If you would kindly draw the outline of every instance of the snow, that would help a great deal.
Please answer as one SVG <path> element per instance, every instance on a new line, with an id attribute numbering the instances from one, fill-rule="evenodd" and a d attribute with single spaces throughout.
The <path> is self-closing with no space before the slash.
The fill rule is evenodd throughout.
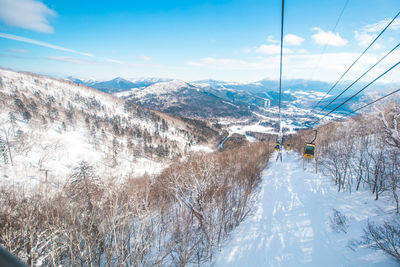
<path id="1" fill-rule="evenodd" d="M 254 213 L 238 226 L 233 232 L 231 237 L 221 249 L 215 260 L 215 266 L 360 266 L 396 266 L 396 262 L 384 254 L 367 248 L 359 247 L 350 248 L 353 240 L 360 240 L 362 229 L 366 224 L 367 220 L 380 222 L 387 218 L 387 212 L 393 211 L 393 206 L 388 199 L 383 198 L 375 202 L 368 191 L 338 193 L 329 179 L 320 174 L 316 174 L 312 164 L 306 164 L 307 170 L 303 170 L 302 161 L 300 157 L 293 153 L 284 153 L 282 162 L 272 162 L 263 172 L 263 182 L 254 209 Z M 346 234 L 332 230 L 330 221 L 330 217 L 333 213 L 333 207 L 349 218 L 349 227 Z"/>
<path id="2" fill-rule="evenodd" d="M 173 81 L 165 82 L 160 82 L 149 86 L 142 90 L 133 92 L 136 95 L 134 96 L 139 98 L 144 97 L 150 94 L 159 95 L 165 94 L 169 94 L 173 92 L 177 92 L 183 88 L 189 88 L 193 87 L 189 84 L 183 81 L 179 80 L 171 80 Z"/>
<path id="3" fill-rule="evenodd" d="M 14 126 L 10 123 L 9 116 L 11 110 L 14 114 L 13 103 L 7 103 L 0 111 L 0 135 L 4 140 L 6 132 L 10 139 L 14 166 L 4 164 L 0 166 L 0 186 L 20 186 L 34 190 L 45 181 L 54 188 L 58 188 L 64 184 L 73 170 L 81 160 L 85 160 L 96 169 L 97 174 L 121 181 L 126 178 L 138 177 L 144 174 L 155 175 L 159 173 L 172 162 L 169 158 L 161 159 L 149 157 L 141 153 L 134 155 L 127 147 L 128 140 L 140 148 L 142 144 L 140 139 L 127 136 L 117 137 L 117 141 L 121 144 L 118 154 L 117 166 L 111 164 L 112 141 L 114 137 L 111 129 L 105 128 L 104 136 L 99 133 L 93 136 L 81 117 L 77 116 L 73 123 L 68 122 L 63 130 L 62 121 L 66 119 L 62 115 L 51 121 L 48 116 L 40 107 L 38 112 L 46 117 L 47 121 L 46 126 L 37 118 L 33 118 L 28 122 L 21 119 L 21 115 L 16 114 L 17 118 Z M 124 110 L 124 101 L 95 89 L 74 84 L 70 82 L 32 74 L 20 73 L 0 68 L 1 89 L 1 95 L 11 96 L 16 92 L 30 100 L 37 91 L 43 98 L 54 97 L 54 103 L 59 113 L 63 114 L 70 104 L 74 110 L 83 110 L 88 114 L 93 114 L 102 119 L 108 119 L 118 115 L 121 119 L 121 125 L 138 128 L 152 134 L 157 131 L 154 120 L 134 116 Z M 187 129 L 179 122 L 166 118 L 169 130 L 159 133 L 168 144 L 176 145 L 175 152 L 181 152 L 192 136 L 186 136 L 180 129 Z M 212 151 L 209 147 L 198 145 L 187 151 Z M 86 106 L 85 101 L 94 100 L 99 103 L 100 108 L 91 108 Z M 19 130 L 24 134 L 24 142 L 17 143 L 15 132 Z M 94 144 L 94 139 L 101 140 Z"/>
<path id="4" fill-rule="evenodd" d="M 274 128 L 270 127 L 266 127 L 261 125 L 260 126 L 258 122 L 253 124 L 247 125 L 234 125 L 230 127 L 229 128 L 228 130 L 230 134 L 236 133 L 239 134 L 246 135 L 246 132 L 256 132 L 265 133 L 276 134 L 276 130 Z"/>
<path id="5" fill-rule="evenodd" d="M 198 145 L 193 145 L 191 146 L 191 150 L 195 152 L 203 152 L 210 153 L 214 151 L 211 147 L 204 145 L 200 145 L 196 144 Z"/>
<path id="6" fill-rule="evenodd" d="M 324 93 L 325 92 L 315 91 L 309 91 L 297 90 L 293 90 L 287 89 L 289 90 L 285 90 L 284 93 L 288 94 L 292 94 L 298 98 L 304 97 L 302 98 L 312 98 L 317 99 L 323 97 L 331 97 L 332 95 Z"/>
<path id="7" fill-rule="evenodd" d="M 173 80 L 169 78 L 155 77 L 140 77 L 138 78 L 127 78 L 127 80 L 128 80 L 135 83 L 140 82 L 147 82 L 151 83 L 166 82 Z"/>

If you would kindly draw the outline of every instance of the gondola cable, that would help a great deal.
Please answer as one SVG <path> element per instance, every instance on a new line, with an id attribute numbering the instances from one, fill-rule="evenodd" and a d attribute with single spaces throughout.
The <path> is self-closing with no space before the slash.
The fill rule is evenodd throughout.
<path id="1" fill-rule="evenodd" d="M 282 75 L 283 55 L 283 42 L 284 22 L 284 0 L 282 0 L 281 13 L 281 33 L 280 54 L 280 63 L 279 92 L 279 105 L 278 103 L 279 109 L 279 128 L 278 141 L 276 147 L 275 145 L 275 150 L 279 151 L 278 152 L 277 161 L 279 157 L 282 162 L 282 151 L 281 149 L 283 140 L 282 125 L 281 104 L 282 83 Z"/>
<path id="2" fill-rule="evenodd" d="M 316 146 L 314 143 L 317 137 L 317 130 L 313 130 L 315 131 L 315 136 L 313 140 L 312 141 L 305 144 L 303 154 L 303 169 L 304 167 L 304 159 L 310 159 L 314 158 L 314 157 Z M 347 0 L 344 5 L 334 26 L 331 32 L 335 32 L 338 25 L 347 6 L 349 2 L 349 0 Z M 324 55 L 328 45 L 330 42 L 330 38 L 327 43 L 325 45 L 320 56 L 315 68 L 314 69 L 312 73 L 312 76 L 314 76 L 315 71 L 318 66 L 319 66 L 320 62 Z"/>
<path id="3" fill-rule="evenodd" d="M 358 61 L 368 50 L 380 37 L 387 29 L 400 14 L 400 10 L 395 16 L 386 26 L 377 36 L 368 46 L 359 56 L 348 68 L 335 83 L 324 95 L 318 102 L 317 104 L 312 107 L 312 111 L 316 109 L 318 106 L 325 98 L 336 86 L 350 70 Z"/>
<path id="4" fill-rule="evenodd" d="M 400 61 L 399 61 L 387 70 L 381 74 L 372 81 L 365 86 L 356 93 L 347 99 L 335 108 L 329 112 L 325 114 L 322 118 L 319 118 L 317 122 L 321 121 L 323 119 L 335 111 L 346 103 L 352 99 L 367 88 L 372 84 L 378 80 L 396 67 L 400 64 Z M 314 124 L 316 124 L 315 122 Z"/>
<path id="5" fill-rule="evenodd" d="M 352 83 L 347 87 L 338 95 L 326 105 L 316 114 L 318 115 L 322 113 L 322 112 L 336 100 L 341 96 L 356 83 L 362 78 L 370 71 L 375 67 L 389 55 L 400 46 L 400 43 L 398 43 L 395 47 L 386 54 L 373 65 L 359 77 Z"/>
<path id="6" fill-rule="evenodd" d="M 281 101 L 282 83 L 282 72 L 283 56 L 282 58 L 283 52 L 283 41 L 284 23 L 284 0 L 282 0 L 281 17 L 281 34 L 280 53 L 280 70 L 279 89 L 279 121 L 280 135 L 282 135 L 282 127 L 281 108 Z"/>
<path id="7" fill-rule="evenodd" d="M 312 80 L 314 76 L 316 69 L 318 68 L 321 61 L 331 40 L 332 35 L 331 34 L 328 40 L 323 48 L 323 49 L 317 63 L 314 68 L 312 72 L 311 79 Z M 332 32 L 334 33 L 335 32 L 338 25 L 347 6 L 349 2 L 349 0 L 346 0 L 346 1 L 340 13 L 334 26 L 331 31 Z"/>
<path id="8" fill-rule="evenodd" d="M 357 109 L 346 114 L 346 116 L 350 116 L 348 115 L 353 114 L 371 105 L 388 97 L 400 91 L 400 89 L 399 89 L 392 91 L 392 92 L 381 97 L 375 100 L 370 102 L 371 103 L 366 104 L 359 108 L 357 108 Z"/>

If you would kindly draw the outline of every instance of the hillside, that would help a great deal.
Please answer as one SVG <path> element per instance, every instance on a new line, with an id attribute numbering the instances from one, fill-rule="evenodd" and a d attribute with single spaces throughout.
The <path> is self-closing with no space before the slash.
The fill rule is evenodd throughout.
<path id="1" fill-rule="evenodd" d="M 23 185 L 39 184 L 44 179 L 50 184 L 62 185 L 77 165 L 83 160 L 98 170 L 120 180 L 145 174 L 157 173 L 176 159 L 180 159 L 192 151 L 204 150 L 209 151 L 222 139 L 222 131 L 206 123 L 198 124 L 188 123 L 161 113 L 149 110 L 131 103 L 129 105 L 123 100 L 89 87 L 28 73 L 19 73 L 8 70 L 0 69 L 0 132 L 3 149 L 2 170 L 3 184 L 17 183 Z"/>
<path id="2" fill-rule="evenodd" d="M 116 95 L 136 104 L 170 114 L 176 116 L 180 116 L 196 118 L 207 118 L 230 117 L 238 118 L 243 117 L 248 117 L 252 115 L 248 109 L 246 103 L 235 103 L 228 99 L 223 98 L 211 91 L 208 91 L 180 80 L 174 80 L 167 82 L 160 82 L 141 89 L 134 89 L 116 94 Z"/>
<path id="3" fill-rule="evenodd" d="M 266 79 L 256 82 L 228 82 L 209 79 L 190 82 L 190 83 L 180 80 L 154 78 L 134 79 L 124 79 L 119 77 L 112 80 L 100 82 L 92 81 L 84 81 L 77 79 L 71 79 L 78 83 L 97 88 L 105 92 L 115 95 L 128 101 L 128 102 L 175 116 L 212 120 L 215 122 L 225 124 L 226 121 L 230 121 L 230 126 L 236 126 L 238 121 L 247 120 L 247 124 L 252 127 L 258 125 L 266 127 L 259 133 L 276 131 L 274 125 L 277 120 L 277 108 L 279 100 L 278 85 L 276 81 Z M 282 114 L 285 125 L 285 131 L 293 132 L 295 130 L 309 127 L 311 121 L 317 118 L 315 111 L 311 112 L 314 108 L 318 109 L 323 107 L 333 99 L 333 95 L 325 95 L 326 91 L 330 88 L 330 84 L 326 82 L 303 80 L 288 80 L 283 83 L 281 99 Z M 367 94 L 358 96 L 354 99 L 359 103 L 369 101 L 372 97 Z M 322 114 L 328 110 L 340 104 L 347 96 L 346 94 L 333 102 Z M 346 112 L 354 110 L 353 104 L 349 103 L 340 108 L 339 111 Z M 379 84 L 380 90 L 384 90 L 388 85 Z M 341 86 L 346 86 L 349 82 L 345 81 Z M 321 98 L 326 98 L 316 106 Z M 337 116 L 328 116 L 332 119 Z"/>

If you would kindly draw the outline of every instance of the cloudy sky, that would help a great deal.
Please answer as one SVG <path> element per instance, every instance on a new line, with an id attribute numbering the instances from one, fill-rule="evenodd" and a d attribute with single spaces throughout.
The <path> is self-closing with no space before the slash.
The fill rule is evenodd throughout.
<path id="1" fill-rule="evenodd" d="M 0 0 L 0 66 L 17 70 L 22 70 L 62 77 L 71 76 L 104 80 L 120 76 L 129 78 L 138 77 L 169 77 L 190 81 L 210 78 L 229 81 L 256 81 L 264 78 L 277 79 L 279 74 L 280 0 L 152 0 L 114 1 L 72 0 L 65 1 L 37 0 Z M 400 10 L 400 0 L 285 0 L 284 78 L 289 79 L 297 78 L 330 81 L 336 81 L 373 39 Z M 400 42 L 400 19 L 397 19 L 379 40 L 344 79 L 354 79 Z M 371 80 L 400 60 L 400 52 L 395 51 L 372 72 L 365 76 L 364 80 Z M 400 82 L 400 71 L 396 68 L 384 78 L 385 82 Z M 343 14 L 334 31 L 334 27 L 342 10 Z"/>

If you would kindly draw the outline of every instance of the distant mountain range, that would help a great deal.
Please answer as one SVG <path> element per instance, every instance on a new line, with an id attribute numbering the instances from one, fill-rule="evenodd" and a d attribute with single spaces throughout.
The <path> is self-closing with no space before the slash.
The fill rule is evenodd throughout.
<path id="1" fill-rule="evenodd" d="M 95 81 L 91 80 L 87 81 L 77 78 L 69 77 L 67 79 L 75 83 L 95 88 L 107 93 L 114 93 L 129 90 L 133 88 L 143 88 L 159 82 L 171 81 L 171 79 L 165 78 L 148 78 L 134 79 L 130 80 L 119 77 L 113 79 L 108 81 Z"/>
<path id="2" fill-rule="evenodd" d="M 108 81 L 85 80 L 73 77 L 68 77 L 67 80 L 80 84 L 95 88 L 108 93 L 112 93 L 124 91 L 134 88 L 143 88 L 155 84 L 155 83 L 172 81 L 174 79 L 166 78 L 150 78 L 128 79 L 118 77 Z M 265 79 L 255 82 L 229 82 L 210 79 L 205 80 L 199 80 L 187 83 L 200 87 L 207 87 L 215 89 L 226 89 L 226 88 L 244 91 L 248 91 L 254 93 L 262 93 L 266 91 L 276 91 L 279 87 L 279 82 L 277 81 Z M 291 89 L 294 90 L 303 90 L 307 91 L 311 90 L 316 91 L 326 91 L 330 88 L 331 84 L 326 82 L 305 80 L 296 79 L 298 80 L 285 80 L 282 86 L 283 90 Z"/>
<path id="3" fill-rule="evenodd" d="M 279 82 L 266 79 L 255 82 L 228 82 L 210 79 L 193 81 L 189 83 L 184 81 L 165 78 L 154 78 L 126 79 L 119 77 L 108 81 L 86 81 L 74 78 L 69 78 L 70 81 L 92 87 L 146 107 L 152 109 L 178 116 L 201 118 L 219 118 L 223 117 L 246 118 L 253 118 L 255 113 L 268 114 L 275 111 L 265 109 L 277 107 L 279 100 Z M 282 85 L 281 103 L 283 109 L 299 109 L 310 110 L 325 94 L 333 85 L 327 82 L 296 79 L 298 80 L 285 80 Z M 323 107 L 333 99 L 334 95 L 350 83 L 344 81 L 318 106 Z M 338 105 L 357 89 L 367 83 L 360 83 L 357 87 L 333 102 L 327 110 Z M 355 98 L 353 102 L 341 107 L 341 111 L 350 111 L 354 103 L 362 98 L 367 99 L 361 94 Z M 387 88 L 386 84 L 379 84 L 374 88 Z"/>
<path id="4" fill-rule="evenodd" d="M 153 84 L 143 89 L 132 89 L 128 91 L 117 93 L 116 95 L 127 100 L 149 108 L 157 110 L 177 116 L 204 118 L 231 117 L 248 117 L 252 114 L 248 109 L 248 103 L 244 102 L 235 102 L 234 99 L 236 92 L 231 92 L 231 96 L 227 90 L 213 90 L 209 88 L 202 88 L 195 85 L 178 80 L 173 80 L 168 82 L 162 82 Z"/>

